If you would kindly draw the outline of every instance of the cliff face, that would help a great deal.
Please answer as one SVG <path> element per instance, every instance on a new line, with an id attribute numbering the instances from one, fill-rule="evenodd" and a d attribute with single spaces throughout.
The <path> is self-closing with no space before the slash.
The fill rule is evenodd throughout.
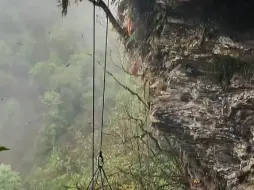
<path id="1" fill-rule="evenodd" d="M 150 83 L 151 113 L 151 119 L 153 127 L 173 138 L 181 151 L 186 173 L 190 179 L 200 179 L 200 183 L 194 187 L 188 186 L 193 189 L 215 190 L 222 189 L 254 189 L 254 184 L 253 170 L 254 164 L 253 146 L 254 140 L 254 96 L 253 81 L 254 37 L 253 32 L 254 26 L 249 20 L 253 22 L 254 16 L 252 12 L 254 6 L 251 1 L 240 2 L 234 1 L 203 1 L 195 0 L 183 1 L 151 0 L 145 3 L 140 1 L 121 1 L 119 8 L 119 18 L 122 23 L 127 16 L 123 14 L 126 9 L 132 14 L 133 28 L 132 35 L 125 41 L 127 49 L 132 56 L 137 54 L 142 60 L 142 69 L 143 79 Z"/>
<path id="2" fill-rule="evenodd" d="M 254 90 L 253 86 L 254 78 L 254 21 L 254 1 L 250 0 L 241 1 L 223 0 L 150 0 L 143 1 L 135 0 L 112 0 L 118 7 L 118 21 L 113 17 L 105 3 L 101 0 L 88 0 L 104 10 L 116 30 L 120 35 L 130 56 L 141 70 L 142 79 L 149 84 L 149 88 L 151 103 L 151 121 L 154 128 L 172 138 L 178 147 L 185 173 L 190 182 L 186 185 L 189 189 L 212 190 L 254 189 L 254 157 L 253 153 L 254 129 Z M 62 0 L 63 14 L 67 11 L 68 0 Z M 194 179 L 198 179 L 198 183 L 192 184 Z"/>
<path id="3" fill-rule="evenodd" d="M 151 109 L 151 119 L 153 127 L 173 137 L 177 142 L 186 156 L 187 172 L 191 179 L 199 179 L 203 182 L 202 189 L 232 189 L 242 183 L 247 184 L 253 183 L 252 169 L 254 162 L 253 153 L 254 101 L 254 93 L 253 89 L 238 84 L 238 79 L 231 80 L 231 84 L 227 90 L 223 90 L 220 86 L 208 84 L 201 77 L 190 75 L 187 68 L 179 66 L 169 73 L 167 89 L 159 95 L 154 98 Z M 243 189 L 248 189 L 244 184 Z"/>

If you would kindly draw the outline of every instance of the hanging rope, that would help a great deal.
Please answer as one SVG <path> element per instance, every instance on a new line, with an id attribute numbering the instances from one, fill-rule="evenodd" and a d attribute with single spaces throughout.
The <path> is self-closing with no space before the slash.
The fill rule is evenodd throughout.
<path id="1" fill-rule="evenodd" d="M 107 69 L 106 71 L 107 65 L 107 54 L 108 38 L 108 26 L 109 20 L 107 15 L 106 24 L 106 30 L 105 34 L 106 38 L 105 44 L 104 61 L 104 65 L 103 82 L 103 92 L 102 97 L 103 95 L 102 101 L 102 105 L 101 122 L 101 131 L 100 138 L 101 136 L 100 143 L 100 153 L 102 150 L 103 132 L 104 122 L 104 116 L 105 100 L 105 94 L 106 78 L 106 73 Z M 107 5 L 109 8 L 109 0 L 108 0 Z"/>
<path id="2" fill-rule="evenodd" d="M 88 190 L 91 184 L 95 182 L 97 183 L 98 181 L 99 175 L 100 177 L 101 182 L 100 186 L 101 184 L 101 189 L 105 190 L 104 189 L 105 185 L 104 184 L 104 177 L 110 190 L 112 190 L 112 189 L 109 183 L 107 176 L 103 167 L 104 163 L 104 160 L 101 152 L 100 152 L 98 157 L 97 160 L 98 166 L 90 181 L 90 182 L 86 190 Z M 92 190 L 94 190 L 93 188 Z"/>
<path id="3" fill-rule="evenodd" d="M 95 39 L 95 30 L 96 12 L 96 7 L 94 2 L 93 5 L 93 92 L 92 107 L 93 111 L 92 116 L 93 114 L 92 123 L 92 178 L 93 180 L 94 172 L 94 166 L 95 148 L 95 44 L 96 46 Z M 91 189 L 94 190 L 94 181 L 92 181 L 92 184 Z"/>
<path id="4" fill-rule="evenodd" d="M 97 168 L 95 172 L 94 170 L 94 166 L 95 138 L 94 140 L 95 134 L 95 3 L 93 3 L 93 54 L 93 133 L 92 144 L 93 142 L 92 151 L 93 151 L 92 156 L 92 178 L 86 190 L 90 189 L 89 188 L 91 184 L 91 189 L 94 190 L 94 183 L 98 181 L 99 176 L 100 176 L 101 184 L 100 184 L 102 189 L 104 189 L 104 179 L 105 179 L 110 190 L 112 190 L 107 177 L 103 168 L 104 163 L 104 159 L 102 153 L 103 134 L 104 120 L 105 97 L 106 76 L 107 56 L 108 36 L 108 26 L 109 20 L 108 22 L 108 17 L 107 15 L 106 32 L 105 52 L 104 57 L 104 68 L 103 83 L 102 106 L 101 119 L 100 140 L 100 145 L 99 154 L 97 158 Z M 108 0 L 107 5 L 109 8 L 109 0 Z"/>

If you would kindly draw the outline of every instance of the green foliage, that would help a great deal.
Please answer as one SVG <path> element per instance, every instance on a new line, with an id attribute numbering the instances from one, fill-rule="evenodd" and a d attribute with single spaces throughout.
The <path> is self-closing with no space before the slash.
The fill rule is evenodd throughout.
<path id="1" fill-rule="evenodd" d="M 178 159 L 169 153 L 171 152 L 165 152 L 155 147 L 156 139 L 151 138 L 153 135 L 150 129 L 150 125 L 147 116 L 147 111 L 143 104 L 135 97 L 129 96 L 128 92 L 124 91 L 117 97 L 117 104 L 110 118 L 106 134 L 111 135 L 105 140 L 109 146 L 106 145 L 108 165 L 106 165 L 108 170 L 111 175 L 111 180 L 112 184 L 116 184 L 115 189 L 167 189 L 172 188 L 177 189 L 181 189 L 181 186 L 175 185 L 176 180 L 172 176 L 179 176 L 179 170 L 176 166 L 176 159 Z"/>
<path id="2" fill-rule="evenodd" d="M 18 173 L 13 171 L 11 168 L 11 166 L 9 165 L 0 164 L 0 189 L 3 190 L 20 190 L 24 189 L 22 187 L 21 179 Z"/>
<path id="3" fill-rule="evenodd" d="M 168 189 L 172 187 L 175 189 L 181 189 L 181 186 L 176 186 L 173 176 L 180 176 L 176 164 L 175 157 L 156 149 L 153 142 L 149 137 L 149 121 L 147 121 L 147 112 L 144 106 L 136 97 L 132 96 L 126 90 L 122 90 L 117 94 L 116 105 L 112 110 L 104 132 L 103 141 L 103 152 L 105 160 L 105 169 L 111 185 L 113 189 L 131 190 L 134 189 Z M 45 189 L 50 188 L 54 190 L 60 190 L 64 186 L 75 187 L 77 183 L 85 188 L 89 184 L 91 169 L 91 134 L 87 134 L 87 132 L 83 126 L 74 126 L 68 129 L 68 141 L 65 141 L 65 144 L 53 149 L 47 163 L 44 167 L 38 168 L 30 180 L 34 182 L 34 185 L 40 185 L 41 189 Z M 99 145 L 99 130 L 94 136 Z M 127 85 L 132 84 L 128 80 Z"/>
<path id="4" fill-rule="evenodd" d="M 3 146 L 0 146 L 0 151 L 4 151 L 9 150 L 9 149 Z"/>

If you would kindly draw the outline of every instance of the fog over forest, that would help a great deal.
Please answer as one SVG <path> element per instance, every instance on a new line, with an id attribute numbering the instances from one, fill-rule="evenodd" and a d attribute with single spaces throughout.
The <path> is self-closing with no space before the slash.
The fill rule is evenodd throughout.
<path id="1" fill-rule="evenodd" d="M 38 62 L 47 60 L 51 52 L 59 49 L 52 39 L 51 43 L 45 41 L 63 35 L 67 35 L 62 44 L 72 51 L 77 47 L 85 47 L 85 51 L 92 53 L 92 4 L 87 2 L 78 3 L 78 5 L 74 4 L 70 7 L 67 17 L 61 17 L 61 8 L 57 6 L 57 2 L 50 0 L 43 1 L 35 0 L 21 0 L 23 1 L 10 0 L 0 1 L 0 23 L 1 27 L 0 32 L 1 66 L 9 65 L 9 71 L 14 76 L 3 76 L 9 74 L 1 68 L 0 85 L 1 89 L 0 94 L 1 99 L 0 106 L 0 144 L 7 146 L 11 150 L 0 155 L 0 162 L 12 165 L 14 169 L 21 171 L 25 167 L 24 163 L 28 162 L 28 167 L 33 157 L 35 141 L 36 136 L 42 124 L 42 115 L 43 106 L 41 105 L 38 97 L 45 91 L 35 83 L 32 83 L 29 73 L 30 67 Z M 105 15 L 97 8 L 96 39 L 96 49 L 99 53 L 104 51 L 105 41 Z M 116 35 L 110 30 L 109 39 L 109 49 L 114 49 L 116 45 Z M 68 65 L 68 58 L 61 58 L 64 64 Z M 63 55 L 68 57 L 68 53 Z"/>

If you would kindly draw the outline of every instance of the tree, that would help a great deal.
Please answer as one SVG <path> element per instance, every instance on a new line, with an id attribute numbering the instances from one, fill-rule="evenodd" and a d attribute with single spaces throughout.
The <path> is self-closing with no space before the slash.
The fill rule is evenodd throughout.
<path id="1" fill-rule="evenodd" d="M 20 178 L 18 173 L 13 171 L 12 170 L 10 166 L 11 165 L 8 165 L 0 164 L 0 189 L 7 190 L 22 190 L 21 178 Z"/>
<path id="2" fill-rule="evenodd" d="M 129 91 L 122 89 L 117 95 L 117 103 L 109 115 L 109 119 L 104 129 L 103 136 L 103 145 L 102 149 L 105 160 L 104 168 L 109 179 L 111 185 L 113 189 L 166 189 L 174 187 L 175 190 L 184 188 L 179 184 L 179 180 L 185 180 L 178 166 L 177 155 L 172 152 L 161 147 L 157 140 L 149 130 L 149 121 L 147 121 L 147 114 L 145 105 L 135 95 L 131 97 Z M 55 190 L 60 190 L 64 186 L 72 188 L 79 187 L 86 188 L 91 178 L 90 174 L 91 164 L 91 157 L 90 153 L 92 140 L 91 134 L 87 134 L 86 128 L 82 126 L 77 126 L 73 125 L 68 131 L 68 141 L 54 149 L 47 163 L 44 167 L 38 168 L 30 180 L 33 186 L 39 186 L 43 189 L 52 188 Z M 142 95 L 140 90 L 136 89 L 129 79 L 123 85 L 127 86 L 140 96 Z M 96 131 L 95 138 L 99 145 L 100 131 Z"/>

